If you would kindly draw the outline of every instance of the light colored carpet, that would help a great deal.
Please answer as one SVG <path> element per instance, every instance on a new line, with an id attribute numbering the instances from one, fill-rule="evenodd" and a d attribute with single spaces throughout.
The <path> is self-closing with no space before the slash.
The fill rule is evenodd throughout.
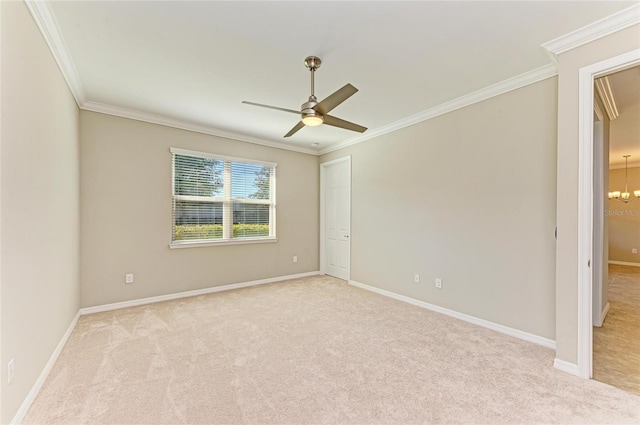
<path id="1" fill-rule="evenodd" d="M 609 296 L 610 310 L 602 327 L 594 327 L 593 340 L 593 375 L 595 379 L 640 395 L 640 267 L 635 267 L 616 265 L 609 265 Z"/>
<path id="2" fill-rule="evenodd" d="M 583 380 L 552 368 L 554 351 L 539 346 L 356 288 L 331 277 L 319 276 L 80 317 L 79 323 L 23 423 L 37 424 L 415 424 L 640 423 L 640 397 L 592 380 Z"/>

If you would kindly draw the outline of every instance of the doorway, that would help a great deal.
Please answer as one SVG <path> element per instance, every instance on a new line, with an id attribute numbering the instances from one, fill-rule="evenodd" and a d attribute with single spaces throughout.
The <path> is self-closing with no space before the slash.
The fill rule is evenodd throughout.
<path id="1" fill-rule="evenodd" d="M 640 188 L 640 86 L 640 66 L 636 66 L 602 76 L 596 80 L 596 114 L 594 120 L 594 239 L 593 276 L 593 351 L 592 378 L 640 395 L 640 292 L 640 256 L 635 253 L 640 243 L 640 201 L 633 193 Z M 631 192 L 627 200 L 626 194 L 627 190 Z M 599 247 L 603 255 L 598 254 Z"/>
<path id="2" fill-rule="evenodd" d="M 580 69 L 579 80 L 580 87 L 579 144 L 579 184 L 578 205 L 579 209 L 578 224 L 578 364 L 578 375 L 587 378 L 593 378 L 593 327 L 594 322 L 593 291 L 593 275 L 592 262 L 598 253 L 598 248 L 594 249 L 595 242 L 594 227 L 598 216 L 594 213 L 594 198 L 599 196 L 598 188 L 594 183 L 594 157 L 602 153 L 596 151 L 594 140 L 594 115 L 593 111 L 594 99 L 594 83 L 595 79 L 614 72 L 623 70 L 640 64 L 640 49 L 629 52 Z"/>
<path id="3" fill-rule="evenodd" d="M 348 281 L 350 277 L 351 216 L 351 157 L 348 156 L 320 164 L 320 193 L 321 197 L 320 204 L 321 208 L 320 249 L 320 268 L 321 274 L 327 274 Z"/>

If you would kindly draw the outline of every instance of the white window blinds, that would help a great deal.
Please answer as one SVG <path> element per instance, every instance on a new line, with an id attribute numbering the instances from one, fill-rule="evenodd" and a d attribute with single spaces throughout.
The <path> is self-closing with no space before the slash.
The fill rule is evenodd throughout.
<path id="1" fill-rule="evenodd" d="M 172 244 L 195 242 L 223 242 L 232 240 L 275 239 L 275 176 L 276 164 L 238 158 L 234 158 L 172 148 L 173 187 L 172 202 Z"/>

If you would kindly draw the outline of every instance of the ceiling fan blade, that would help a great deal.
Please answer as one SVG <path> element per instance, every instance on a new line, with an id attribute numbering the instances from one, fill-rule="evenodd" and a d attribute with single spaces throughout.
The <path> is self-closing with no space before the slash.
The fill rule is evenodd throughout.
<path id="1" fill-rule="evenodd" d="M 262 104 L 246 101 L 242 101 L 242 103 L 250 105 L 262 107 L 287 112 L 298 114 L 300 114 L 300 111 L 277 107 L 268 105 Z"/>
<path id="2" fill-rule="evenodd" d="M 359 90 L 350 84 L 347 84 L 341 88 L 317 104 L 314 109 L 324 115 L 328 114 L 332 110 L 358 91 Z"/>
<path id="3" fill-rule="evenodd" d="M 324 115 L 324 124 L 342 128 L 362 133 L 367 130 L 367 128 L 336 117 L 329 115 Z"/>
<path id="4" fill-rule="evenodd" d="M 305 126 L 305 124 L 301 121 L 300 121 L 283 137 L 289 137 Z"/>

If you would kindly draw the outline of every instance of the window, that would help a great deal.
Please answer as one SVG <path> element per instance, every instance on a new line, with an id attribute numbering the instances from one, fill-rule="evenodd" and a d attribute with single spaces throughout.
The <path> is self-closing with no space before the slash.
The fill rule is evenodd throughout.
<path id="1" fill-rule="evenodd" d="M 276 164 L 258 161 L 214 155 L 175 148 L 171 148 L 173 179 L 172 208 L 172 247 L 246 242 L 275 241 L 275 176 Z"/>

